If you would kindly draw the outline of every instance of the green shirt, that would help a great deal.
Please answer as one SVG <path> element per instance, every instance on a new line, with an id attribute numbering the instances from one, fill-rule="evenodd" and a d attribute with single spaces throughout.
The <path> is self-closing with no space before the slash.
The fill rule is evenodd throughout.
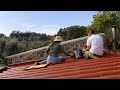
<path id="1" fill-rule="evenodd" d="M 51 56 L 57 57 L 59 55 L 57 54 L 63 53 L 68 56 L 70 55 L 68 53 L 64 51 L 64 47 L 57 43 L 54 43 L 49 47 L 48 48 L 46 51 L 47 54 Z"/>

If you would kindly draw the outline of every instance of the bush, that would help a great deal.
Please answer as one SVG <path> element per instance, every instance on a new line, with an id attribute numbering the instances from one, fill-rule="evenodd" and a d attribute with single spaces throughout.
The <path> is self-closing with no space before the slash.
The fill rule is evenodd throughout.
<path id="1" fill-rule="evenodd" d="M 0 66 L 4 66 L 5 64 L 4 59 L 0 58 Z"/>

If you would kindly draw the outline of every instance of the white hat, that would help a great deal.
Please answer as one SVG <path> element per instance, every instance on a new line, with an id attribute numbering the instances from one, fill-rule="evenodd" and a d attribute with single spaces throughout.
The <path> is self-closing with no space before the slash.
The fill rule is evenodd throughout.
<path id="1" fill-rule="evenodd" d="M 63 41 L 62 37 L 60 36 L 56 36 L 54 40 L 55 41 Z"/>

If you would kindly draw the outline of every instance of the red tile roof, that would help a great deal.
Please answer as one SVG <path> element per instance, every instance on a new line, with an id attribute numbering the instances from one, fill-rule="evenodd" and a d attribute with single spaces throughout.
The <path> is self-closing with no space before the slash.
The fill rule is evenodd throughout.
<path id="1" fill-rule="evenodd" d="M 44 68 L 38 69 L 34 69 L 25 71 L 22 69 L 24 69 L 28 66 L 33 64 L 33 62 L 29 63 L 22 64 L 11 66 L 11 69 L 6 70 L 8 71 L 3 71 L 3 73 L 0 73 L 0 79 L 120 79 L 120 56 L 118 55 L 111 54 L 107 54 L 106 56 L 99 59 L 78 59 L 72 58 L 66 59 L 66 61 L 59 64 L 51 65 L 48 66 Z"/>

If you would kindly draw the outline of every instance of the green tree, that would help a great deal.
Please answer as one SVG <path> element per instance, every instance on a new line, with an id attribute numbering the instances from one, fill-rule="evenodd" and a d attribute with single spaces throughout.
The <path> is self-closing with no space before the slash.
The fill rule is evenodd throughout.
<path id="1" fill-rule="evenodd" d="M 0 38 L 6 38 L 6 36 L 4 34 L 0 33 Z"/>
<path id="2" fill-rule="evenodd" d="M 57 33 L 57 35 L 63 36 L 61 37 L 65 40 L 68 40 L 78 38 L 85 36 L 86 28 L 85 26 L 73 25 L 75 26 L 71 26 L 63 29 L 61 27 Z"/>
<path id="3" fill-rule="evenodd" d="M 16 54 L 22 52 L 23 47 L 24 46 L 20 44 L 16 38 L 12 39 L 6 43 L 6 47 L 7 55 L 11 55 Z"/>
<path id="4" fill-rule="evenodd" d="M 99 12 L 95 15 L 93 16 L 93 20 L 94 19 L 90 28 L 96 30 L 97 33 L 104 33 L 109 37 L 111 38 L 111 33 L 112 35 L 111 30 L 111 26 L 114 25 L 119 25 L 120 23 L 120 13 L 115 11 L 102 11 L 104 12 Z"/>
<path id="5" fill-rule="evenodd" d="M 93 19 L 94 17 L 94 20 L 91 26 L 92 29 L 96 30 L 97 33 L 104 33 L 106 29 L 107 28 L 111 26 L 112 24 L 112 18 L 110 14 L 96 14 L 98 15 L 94 15 Z"/>

